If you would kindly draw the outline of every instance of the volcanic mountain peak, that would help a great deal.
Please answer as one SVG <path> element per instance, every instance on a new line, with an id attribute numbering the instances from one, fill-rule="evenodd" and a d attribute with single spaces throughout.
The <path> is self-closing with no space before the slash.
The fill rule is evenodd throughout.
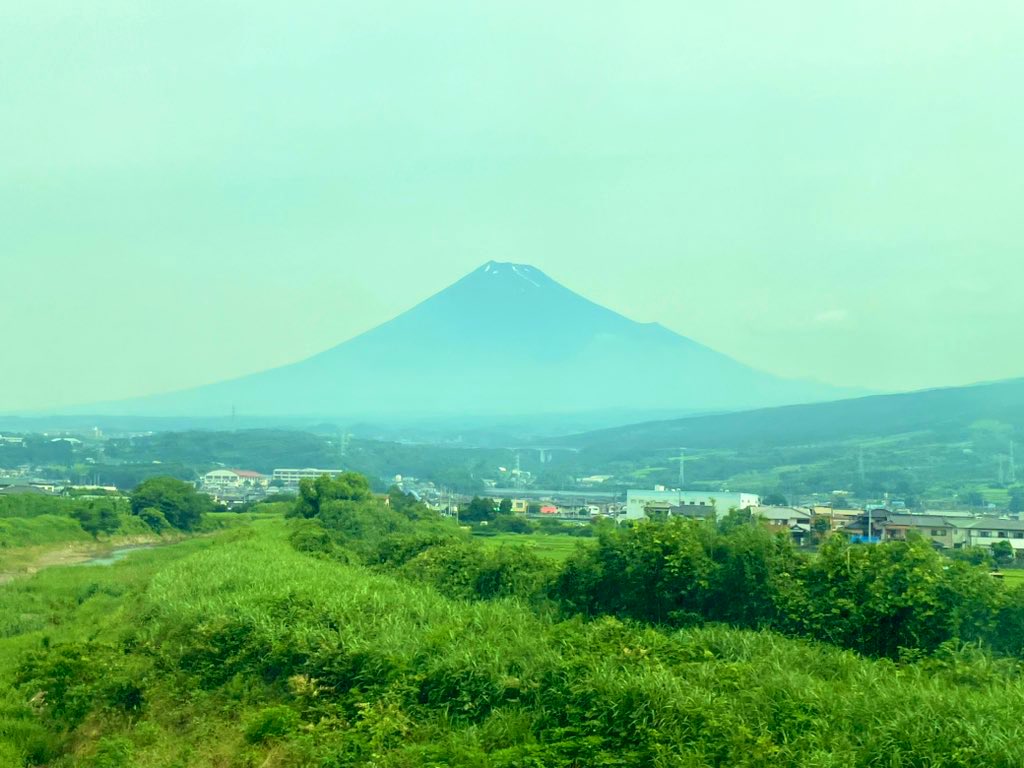
<path id="1" fill-rule="evenodd" d="M 357 337 L 295 364 L 187 391 L 103 406 L 97 413 L 199 416 L 237 411 L 259 416 L 379 416 L 467 414 L 551 414 L 616 410 L 667 411 L 727 410 L 835 398 L 847 393 L 813 382 L 785 380 L 753 369 L 657 324 L 636 322 L 578 295 L 529 264 L 489 261 L 451 285 L 393 319 Z"/>

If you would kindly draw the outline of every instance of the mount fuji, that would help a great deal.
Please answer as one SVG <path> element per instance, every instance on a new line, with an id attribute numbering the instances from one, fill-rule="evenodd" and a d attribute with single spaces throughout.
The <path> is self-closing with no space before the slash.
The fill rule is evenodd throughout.
<path id="1" fill-rule="evenodd" d="M 618 411 L 634 414 L 734 410 L 836 399 L 861 393 L 810 381 L 785 379 L 754 369 L 655 323 L 640 324 L 578 295 L 530 265 L 489 262 L 396 318 L 363 334 L 300 362 L 222 382 L 182 391 L 78 408 L 78 413 L 211 418 L 236 412 L 251 417 L 341 417 L 378 418 L 534 415 Z"/>

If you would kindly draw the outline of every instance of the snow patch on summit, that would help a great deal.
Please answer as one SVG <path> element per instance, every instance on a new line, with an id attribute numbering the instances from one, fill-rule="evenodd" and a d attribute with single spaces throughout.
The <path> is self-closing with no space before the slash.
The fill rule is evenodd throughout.
<path id="1" fill-rule="evenodd" d="M 527 281 L 535 287 L 539 288 L 541 286 L 529 277 L 530 268 L 525 266 L 521 267 L 518 265 L 512 265 L 513 272 L 519 277 Z M 521 272 L 520 269 L 523 269 L 526 273 Z"/>

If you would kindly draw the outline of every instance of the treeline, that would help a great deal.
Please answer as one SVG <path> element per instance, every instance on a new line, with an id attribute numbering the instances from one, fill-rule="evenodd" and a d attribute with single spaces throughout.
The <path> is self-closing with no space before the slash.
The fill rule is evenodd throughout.
<path id="1" fill-rule="evenodd" d="M 68 542 L 121 535 L 162 534 L 168 532 L 189 532 L 202 529 L 207 513 L 216 511 L 217 507 L 209 496 L 197 492 L 191 484 L 169 477 L 155 477 L 142 482 L 129 496 L 111 495 L 96 497 L 61 497 L 21 494 L 0 497 L 0 549 Z"/>
<path id="2" fill-rule="evenodd" d="M 506 450 L 458 448 L 434 445 L 417 445 L 351 438 L 343 446 L 340 431 L 328 435 L 285 429 L 249 429 L 234 431 L 195 430 L 176 432 L 162 432 L 147 436 L 111 439 L 104 443 L 104 454 L 90 470 L 104 480 L 128 488 L 158 473 L 189 480 L 217 465 L 256 470 L 265 473 L 284 467 L 350 468 L 373 478 L 393 476 L 396 472 L 432 480 L 438 485 L 460 492 L 475 492 L 484 488 L 483 479 L 494 474 L 494 468 L 509 459 Z"/>
<path id="3" fill-rule="evenodd" d="M 719 524 L 678 519 L 603 532 L 596 547 L 581 550 L 567 562 L 555 582 L 552 594 L 566 610 L 592 616 L 607 614 L 676 627 L 715 622 L 753 629 L 767 629 L 828 642 L 867 655 L 895 659 L 933 653 L 948 643 L 981 642 L 997 652 L 1020 656 L 1024 650 L 1019 630 L 1024 624 L 1024 591 L 1006 588 L 992 577 L 988 568 L 939 554 L 924 538 L 873 545 L 850 544 L 841 534 L 829 538 L 816 555 L 810 556 L 795 550 L 788 536 L 775 534 L 737 513 Z"/>
<path id="4" fill-rule="evenodd" d="M 849 543 L 842 535 L 832 536 L 815 556 L 796 550 L 788 536 L 773 533 L 745 513 L 733 513 L 719 523 L 681 519 L 597 528 L 597 545 L 581 547 L 563 564 L 557 566 L 522 547 L 486 548 L 409 497 L 393 491 L 389 508 L 373 497 L 365 478 L 351 474 L 304 483 L 293 514 L 305 520 L 291 535 L 295 547 L 361 564 L 434 586 L 450 597 L 473 598 L 515 597 L 569 616 L 612 616 L 675 628 L 717 623 L 752 629 L 767 629 L 826 642 L 870 656 L 899 659 L 931 654 L 952 643 L 978 643 L 998 653 L 1024 658 L 1024 588 L 1005 588 L 978 560 L 988 560 L 984 553 L 965 553 L 956 560 L 939 553 L 924 538 L 868 546 Z"/>

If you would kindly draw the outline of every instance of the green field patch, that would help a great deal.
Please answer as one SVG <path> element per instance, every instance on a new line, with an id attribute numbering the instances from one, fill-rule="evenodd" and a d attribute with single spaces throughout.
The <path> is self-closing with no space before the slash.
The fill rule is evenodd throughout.
<path id="1" fill-rule="evenodd" d="M 563 561 L 576 551 L 578 546 L 593 546 L 597 539 L 591 537 L 582 537 L 559 534 L 534 533 L 530 534 L 514 534 L 505 533 L 495 535 L 475 536 L 475 540 L 490 548 L 498 548 L 504 546 L 521 546 L 542 557 L 557 561 Z"/>

